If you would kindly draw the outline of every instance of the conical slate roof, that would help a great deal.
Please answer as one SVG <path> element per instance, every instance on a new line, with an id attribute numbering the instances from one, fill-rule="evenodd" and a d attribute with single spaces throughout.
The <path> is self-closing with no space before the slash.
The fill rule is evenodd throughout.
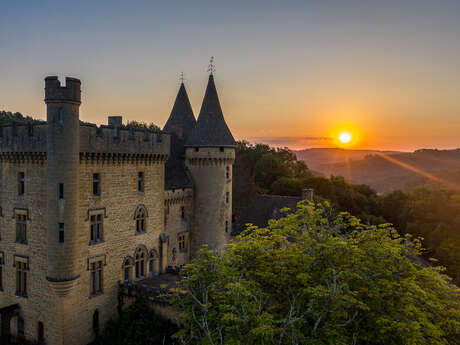
<path id="1" fill-rule="evenodd" d="M 199 146 L 204 147 L 236 147 L 236 143 L 226 123 L 223 115 L 214 81 L 213 74 L 210 74 L 207 87 L 200 112 L 195 129 L 192 132 L 190 136 L 186 139 L 185 146 L 189 146 L 195 147 Z"/>
<path id="2" fill-rule="evenodd" d="M 196 121 L 193 112 L 185 87 L 183 83 L 181 83 L 176 99 L 169 118 L 166 123 L 163 129 L 166 133 L 175 134 L 180 138 L 187 138 L 192 132 L 196 125 Z"/>

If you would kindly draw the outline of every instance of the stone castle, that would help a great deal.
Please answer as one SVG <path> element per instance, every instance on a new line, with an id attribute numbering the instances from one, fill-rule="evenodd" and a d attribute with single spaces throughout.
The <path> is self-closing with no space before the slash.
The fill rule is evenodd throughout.
<path id="1" fill-rule="evenodd" d="M 2 340 L 12 336 L 50 345 L 72 344 L 81 345 L 91 342 L 105 323 L 117 313 L 118 282 L 141 280 L 186 265 L 203 244 L 220 251 L 230 238 L 232 214 L 232 167 L 235 157 L 236 143 L 224 119 L 211 72 L 198 119 L 194 116 L 183 82 L 181 85 L 170 116 L 162 131 L 124 127 L 121 116 L 109 116 L 108 125 L 98 126 L 80 122 L 81 84 L 79 79 L 67 78 L 63 87 L 57 77 L 46 77 L 45 82 L 46 123 L 34 125 L 14 125 L 0 127 L 0 311 Z"/>

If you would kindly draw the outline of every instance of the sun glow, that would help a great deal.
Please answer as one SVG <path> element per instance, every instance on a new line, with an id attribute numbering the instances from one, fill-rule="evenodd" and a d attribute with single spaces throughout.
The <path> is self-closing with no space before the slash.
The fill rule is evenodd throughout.
<path id="1" fill-rule="evenodd" d="M 338 138 L 341 143 L 346 144 L 350 143 L 352 139 L 352 136 L 350 132 L 341 132 Z"/>

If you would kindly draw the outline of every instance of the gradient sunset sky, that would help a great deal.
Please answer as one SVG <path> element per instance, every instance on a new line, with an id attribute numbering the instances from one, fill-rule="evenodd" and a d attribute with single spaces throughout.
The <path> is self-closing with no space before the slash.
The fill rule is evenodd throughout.
<path id="1" fill-rule="evenodd" d="M 344 1 L 87 1 L 45 1 L 0 1 L 0 110 L 16 111 L 44 119 L 43 80 L 47 75 L 72 76 L 82 79 L 83 99 L 80 116 L 83 121 L 106 123 L 107 115 L 123 115 L 124 119 L 153 122 L 162 127 L 168 117 L 179 86 L 179 74 L 183 70 L 194 113 L 198 115 L 207 80 L 207 67 L 210 56 L 215 56 L 216 81 L 225 117 L 236 138 L 298 148 L 335 146 L 329 138 L 340 129 L 349 129 L 358 137 L 353 148 L 397 149 L 410 150 L 421 148 L 460 148 L 460 1 Z"/>

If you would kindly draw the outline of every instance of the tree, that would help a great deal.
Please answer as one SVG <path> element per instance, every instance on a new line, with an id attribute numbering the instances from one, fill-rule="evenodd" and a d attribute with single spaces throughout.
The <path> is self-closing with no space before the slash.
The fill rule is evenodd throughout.
<path id="1" fill-rule="evenodd" d="M 272 194 L 276 195 L 299 196 L 302 194 L 302 184 L 300 180 L 296 178 L 281 177 L 272 184 L 270 188 Z"/>
<path id="2" fill-rule="evenodd" d="M 329 344 L 460 344 L 460 297 L 437 268 L 419 266 L 414 259 L 420 252 L 420 242 L 416 239 L 401 237 L 391 225 L 368 226 L 346 213 L 334 214 L 328 205 L 299 203 L 297 211 L 277 220 L 271 220 L 266 228 L 250 227 L 233 242 L 219 255 L 209 249 L 203 249 L 197 258 L 182 270 L 182 289 L 187 291 L 186 297 L 175 299 L 176 307 L 183 311 L 182 328 L 174 337 L 184 344 L 220 345 Z"/>
<path id="3" fill-rule="evenodd" d="M 141 302 L 137 302 L 121 312 L 120 318 L 109 321 L 104 329 L 103 333 L 97 337 L 96 341 L 91 345 L 173 345 L 177 343 L 171 339 L 171 335 L 178 330 L 177 326 L 170 321 L 159 316 L 147 305 Z"/>
<path id="4" fill-rule="evenodd" d="M 291 177 L 291 174 L 287 166 L 284 165 L 282 160 L 276 155 L 271 153 L 267 153 L 262 156 L 257 162 L 255 166 L 254 171 L 255 181 L 259 187 L 263 190 L 269 191 L 271 186 L 273 182 L 282 177 Z"/>

